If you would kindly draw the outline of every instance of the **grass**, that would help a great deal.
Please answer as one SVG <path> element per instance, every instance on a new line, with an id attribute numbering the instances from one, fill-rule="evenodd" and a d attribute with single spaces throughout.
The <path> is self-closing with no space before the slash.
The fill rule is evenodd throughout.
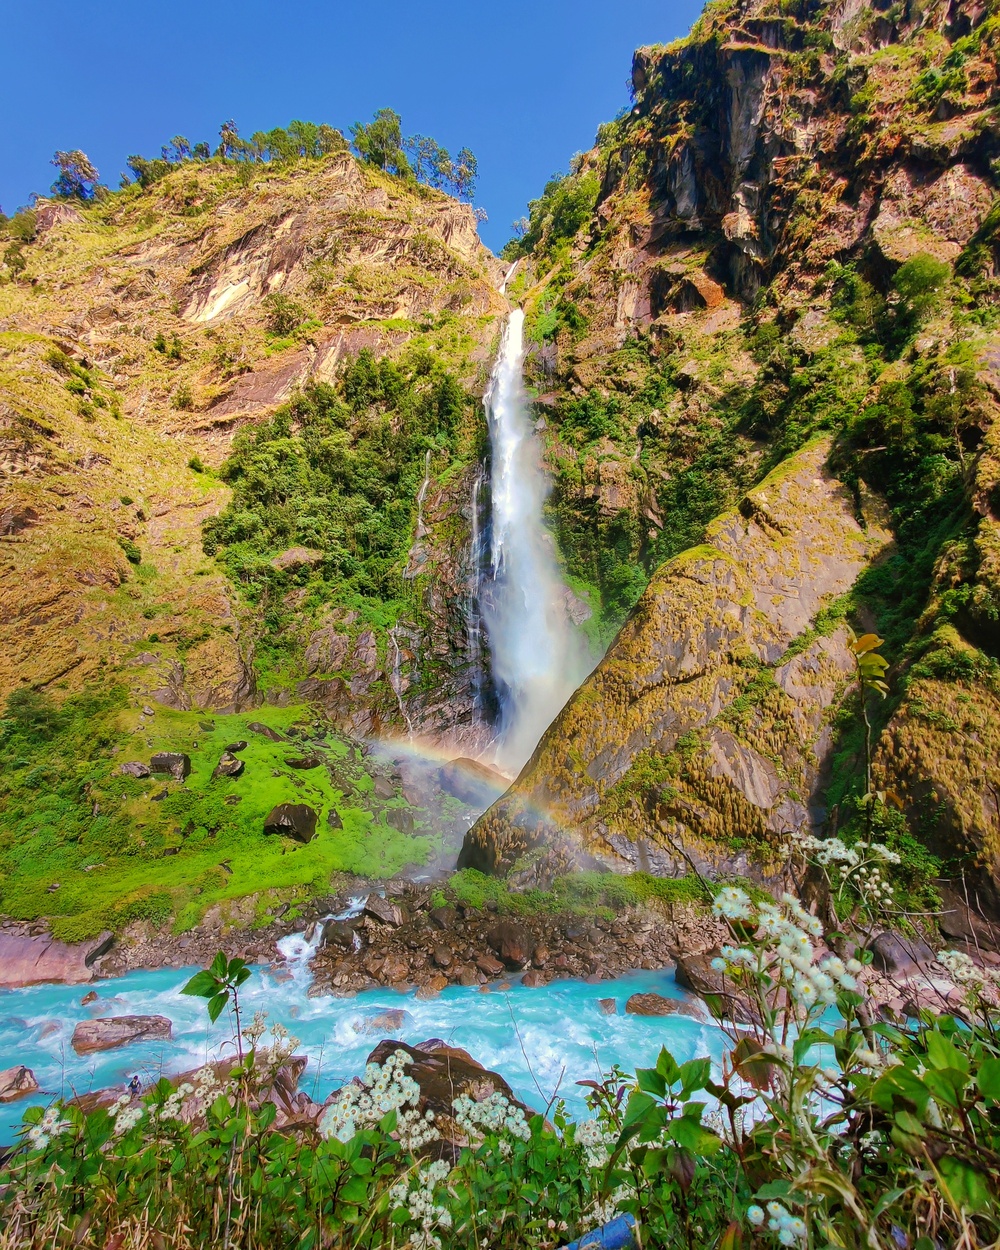
<path id="1" fill-rule="evenodd" d="M 255 719 L 286 735 L 308 710 L 297 706 L 222 716 L 158 708 L 146 724 L 137 709 L 124 706 L 124 693 L 114 690 L 103 697 L 79 696 L 66 701 L 52 734 L 32 742 L 8 720 L 0 743 L 3 777 L 0 800 L 0 911 L 21 920 L 49 917 L 54 935 L 77 941 L 140 919 L 189 929 L 212 907 L 266 891 L 286 891 L 297 899 L 328 891 L 332 874 L 342 872 L 383 879 L 427 858 L 436 838 L 420 825 L 413 836 L 400 833 L 375 815 L 371 779 L 348 742 L 331 735 L 273 742 L 247 728 Z M 316 838 L 306 845 L 262 832 L 268 811 L 281 802 L 308 803 L 319 815 Z M 189 753 L 193 770 L 183 784 L 159 775 L 141 780 L 121 775 L 119 765 L 130 760 L 148 762 L 152 752 L 165 750 Z M 246 739 L 244 775 L 213 780 L 211 774 L 226 744 Z M 318 751 L 326 757 L 326 767 L 295 771 L 284 761 Z M 325 821 L 331 811 L 338 814 L 344 828 L 333 830 Z M 112 755 L 114 743 L 128 743 Z"/>

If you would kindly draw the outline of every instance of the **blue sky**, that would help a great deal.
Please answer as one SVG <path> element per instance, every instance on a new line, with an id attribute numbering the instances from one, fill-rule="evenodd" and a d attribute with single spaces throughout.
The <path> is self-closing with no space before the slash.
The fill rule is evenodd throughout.
<path id="1" fill-rule="evenodd" d="M 465 0 L 301 0 L 294 4 L 265 0 L 47 0 L 8 6 L 3 21 L 6 56 L 0 82 L 0 114 L 5 120 L 0 158 L 0 204 L 8 213 L 51 184 L 53 150 L 82 147 L 113 187 L 129 153 L 153 156 L 175 134 L 216 143 L 220 123 L 232 116 L 245 135 L 299 118 L 346 127 L 387 105 L 402 114 L 404 133 L 430 134 L 454 153 L 465 144 L 479 157 L 479 202 L 490 215 L 481 235 L 497 250 L 509 236 L 510 226 L 552 173 L 565 169 L 573 152 L 590 147 L 597 126 L 627 103 L 626 83 L 634 47 L 685 35 L 701 6 L 696 0 Z"/>

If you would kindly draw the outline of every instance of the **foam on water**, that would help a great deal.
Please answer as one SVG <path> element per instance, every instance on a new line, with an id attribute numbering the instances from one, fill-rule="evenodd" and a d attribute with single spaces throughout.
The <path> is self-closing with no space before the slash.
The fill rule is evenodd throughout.
<path id="1" fill-rule="evenodd" d="M 615 997 L 621 1014 L 629 994 L 653 991 L 672 998 L 684 998 L 670 973 L 643 972 L 594 985 L 568 979 L 530 990 L 516 983 L 505 992 L 450 987 L 429 1002 L 381 988 L 349 998 L 308 997 L 308 954 L 298 948 L 291 967 L 257 970 L 242 993 L 246 1020 L 258 1009 L 284 1024 L 300 1039 L 299 1051 L 310 1058 L 300 1087 L 317 1100 L 363 1070 L 365 1060 L 381 1034 L 369 1035 L 359 1027 L 367 1016 L 402 1007 L 408 1015 L 397 1037 L 412 1044 L 434 1036 L 465 1049 L 484 1065 L 502 1073 L 525 1102 L 542 1109 L 557 1086 L 575 1114 L 584 1114 L 583 1092 L 575 1081 L 597 1078 L 616 1062 L 628 1070 L 652 1064 L 664 1044 L 682 1061 L 700 1055 L 720 1058 L 726 1037 L 716 1028 L 685 1015 L 652 1018 L 603 1014 L 597 999 Z M 44 985 L 0 993 L 0 1068 L 22 1063 L 34 1070 L 43 1093 L 0 1108 L 0 1142 L 10 1143 L 26 1106 L 126 1082 L 134 1072 L 146 1083 L 231 1053 L 231 1028 L 225 1012 L 215 1026 L 209 1025 L 202 1000 L 184 996 L 179 991 L 194 969 L 137 972 L 85 986 Z M 76 1023 L 91 1017 L 159 1013 L 173 1020 L 173 1041 L 138 1043 L 101 1054 L 77 1056 L 69 1043 Z M 89 989 L 96 989 L 99 999 L 85 1008 L 80 999 Z"/>

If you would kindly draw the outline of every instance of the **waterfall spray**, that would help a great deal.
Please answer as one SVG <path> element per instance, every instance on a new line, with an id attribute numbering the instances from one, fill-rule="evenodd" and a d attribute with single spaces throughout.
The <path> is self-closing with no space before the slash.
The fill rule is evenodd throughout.
<path id="1" fill-rule="evenodd" d="M 492 456 L 490 484 L 492 508 L 489 585 L 483 587 L 482 611 L 492 655 L 492 672 L 502 708 L 495 762 L 505 771 L 516 772 L 526 762 L 541 735 L 587 672 L 586 652 L 566 613 L 567 591 L 559 575 L 553 540 L 544 525 L 542 511 L 547 488 L 521 385 L 524 313 L 516 308 L 510 313 L 486 398 Z"/>

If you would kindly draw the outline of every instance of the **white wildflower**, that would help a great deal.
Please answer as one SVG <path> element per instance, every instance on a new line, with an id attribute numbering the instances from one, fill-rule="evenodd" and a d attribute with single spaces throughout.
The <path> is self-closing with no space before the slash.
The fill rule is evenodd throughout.
<path id="1" fill-rule="evenodd" d="M 713 902 L 713 912 L 716 916 L 727 919 L 736 920 L 748 919 L 751 915 L 752 905 L 749 897 L 741 888 L 731 886 L 723 888 Z"/>

